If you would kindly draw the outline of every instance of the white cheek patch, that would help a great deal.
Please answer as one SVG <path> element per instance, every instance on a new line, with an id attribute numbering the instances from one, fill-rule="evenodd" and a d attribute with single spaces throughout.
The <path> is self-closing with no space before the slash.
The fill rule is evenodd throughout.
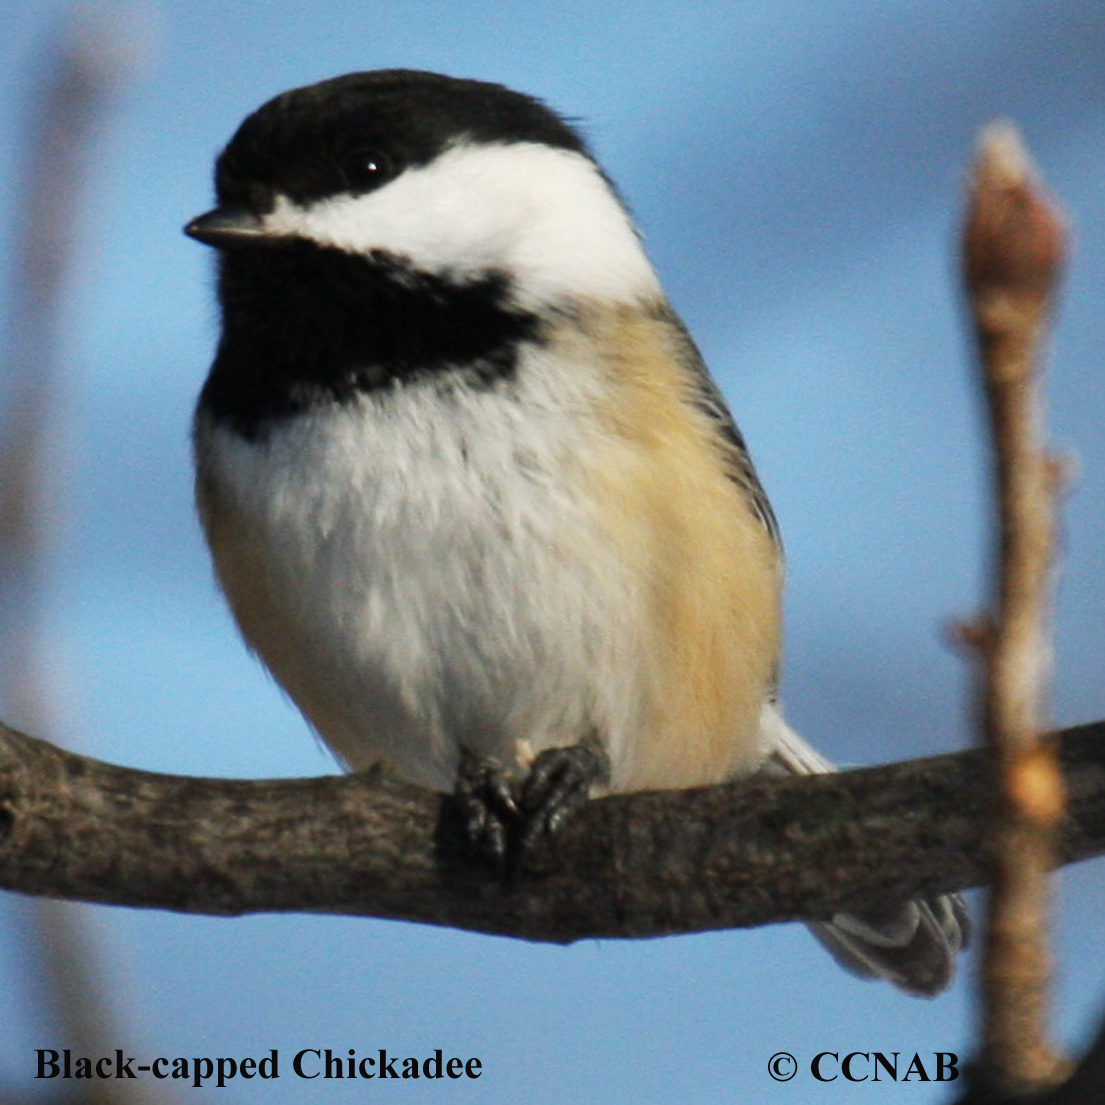
<path id="1" fill-rule="evenodd" d="M 337 196 L 301 208 L 282 196 L 264 224 L 270 232 L 297 236 L 350 252 L 367 254 L 378 249 L 408 258 L 416 267 L 432 272 L 474 277 L 494 269 L 509 274 L 516 283 L 516 295 L 523 306 L 547 304 L 568 298 L 598 298 L 618 302 L 651 297 L 659 293 L 658 283 L 627 214 L 593 163 L 583 155 L 533 142 L 496 145 L 457 144 L 424 167 L 408 170 L 377 191 L 357 196 Z"/>

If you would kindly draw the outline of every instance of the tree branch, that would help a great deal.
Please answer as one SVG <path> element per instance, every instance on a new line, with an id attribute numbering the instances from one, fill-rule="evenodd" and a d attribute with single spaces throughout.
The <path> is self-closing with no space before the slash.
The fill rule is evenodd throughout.
<path id="1" fill-rule="evenodd" d="M 270 911 L 310 911 L 408 920 L 557 943 L 592 937 L 643 937 L 827 917 L 837 910 L 957 890 L 986 878 L 983 842 L 995 793 L 983 751 L 971 751 L 825 776 L 746 780 L 714 788 L 614 796 L 592 801 L 566 828 L 548 871 L 508 888 L 460 859 L 451 800 L 378 774 L 267 781 L 222 780 L 162 775 L 118 767 L 72 753 L 0 726 L 0 886 L 16 891 L 103 903 L 222 915 Z M 1105 721 L 1056 733 L 1071 801 L 1061 832 L 1061 863 L 1078 861 L 1105 851 Z"/>

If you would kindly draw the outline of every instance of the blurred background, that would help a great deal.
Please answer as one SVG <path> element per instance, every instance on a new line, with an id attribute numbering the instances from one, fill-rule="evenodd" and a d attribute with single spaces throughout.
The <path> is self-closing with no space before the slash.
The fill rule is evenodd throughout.
<path id="1" fill-rule="evenodd" d="M 790 720 L 840 763 L 867 764 L 954 749 L 971 740 L 968 671 L 942 635 L 949 620 L 974 613 L 984 601 L 988 514 L 985 451 L 953 263 L 966 164 L 980 126 L 997 115 L 1015 120 L 1073 223 L 1074 251 L 1050 358 L 1051 440 L 1079 465 L 1066 513 L 1052 714 L 1058 725 L 1103 717 L 1105 482 L 1102 290 L 1105 283 L 1105 6 L 1098 0 L 974 0 L 674 2 L 412 0 L 402 3 L 206 0 L 152 7 L 73 9 L 52 0 L 1 0 L 0 258 L 7 265 L 0 353 L 8 352 L 21 324 L 11 262 L 29 213 L 22 192 L 32 116 L 50 72 L 50 51 L 78 26 L 104 47 L 115 76 L 77 178 L 44 182 L 37 208 L 56 214 L 73 257 L 57 343 L 56 411 L 48 423 L 50 524 L 39 627 L 48 719 L 10 695 L 0 717 L 103 759 L 159 771 L 247 777 L 328 773 L 335 765 L 241 644 L 215 590 L 191 503 L 188 421 L 216 339 L 210 253 L 180 234 L 186 219 L 210 207 L 212 159 L 246 113 L 281 90 L 352 70 L 403 65 L 498 81 L 537 95 L 581 123 L 636 215 L 673 303 L 689 324 L 748 438 L 783 527 L 789 558 L 785 694 Z M 480 1057 L 478 1082 L 390 1084 L 389 1101 L 590 1103 L 850 1101 L 851 1084 L 813 1082 L 807 1062 L 818 1051 L 972 1052 L 974 959 L 949 994 L 929 1003 L 842 974 L 800 926 L 559 949 L 397 923 L 295 916 L 206 919 L 134 910 L 76 907 L 66 911 L 111 1002 L 107 1044 L 144 1057 L 291 1054 L 305 1047 Z M 1056 1031 L 1067 1047 L 1082 1049 L 1105 1010 L 1105 866 L 1067 868 L 1056 881 Z M 0 992 L 6 994 L 0 1082 L 33 1100 L 34 1048 L 65 1046 L 41 985 L 40 919 L 32 902 L 0 897 Z M 234 1082 L 219 1101 L 354 1100 L 373 1088 L 361 1082 L 303 1083 L 286 1071 L 278 1082 Z M 899 1102 L 945 1102 L 956 1088 L 915 1082 L 862 1091 Z M 767 1058 L 783 1049 L 798 1056 L 804 1070 L 783 1086 L 768 1079 Z M 20 396 L 3 387 L 9 422 Z M 80 196 L 71 227 L 60 208 Z"/>

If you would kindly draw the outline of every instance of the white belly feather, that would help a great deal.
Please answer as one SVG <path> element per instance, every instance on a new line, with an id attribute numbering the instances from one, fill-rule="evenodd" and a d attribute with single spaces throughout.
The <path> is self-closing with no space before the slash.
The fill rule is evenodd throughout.
<path id="1" fill-rule="evenodd" d="M 439 380 L 363 395 L 350 405 L 323 407 L 274 425 L 266 440 L 250 443 L 201 415 L 197 423 L 198 499 L 219 577 L 245 637 L 331 748 L 352 767 L 387 760 L 412 780 L 442 790 L 452 789 L 461 745 L 516 765 L 544 747 L 573 743 L 593 728 L 602 733 L 612 759 L 614 788 L 632 769 L 633 737 L 647 712 L 648 678 L 639 655 L 644 634 L 639 586 L 601 537 L 584 477 L 595 430 L 593 387 L 546 352 L 530 352 L 544 364 L 522 364 L 516 382 L 495 388 L 443 387 Z"/>

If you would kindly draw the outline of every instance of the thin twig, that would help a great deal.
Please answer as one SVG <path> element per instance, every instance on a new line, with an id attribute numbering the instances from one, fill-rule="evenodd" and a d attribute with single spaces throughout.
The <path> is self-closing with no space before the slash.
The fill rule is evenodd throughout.
<path id="1" fill-rule="evenodd" d="M 1000 795 L 990 847 L 992 874 L 982 965 L 982 1013 L 981 1078 L 1005 1095 L 1026 1095 L 1060 1083 L 1070 1070 L 1050 1044 L 1047 1024 L 1049 980 L 1047 875 L 1056 861 L 1056 833 L 1064 808 L 1064 786 L 1052 744 L 1040 740 L 1050 654 L 1050 589 L 1060 465 L 1046 452 L 1042 437 L 1041 348 L 1066 251 L 1064 223 L 1044 191 L 1013 127 L 997 123 L 983 133 L 972 177 L 964 234 L 964 272 L 972 322 L 978 339 L 983 382 L 992 435 L 998 518 L 995 615 L 975 636 L 984 661 L 983 727 Z"/>

